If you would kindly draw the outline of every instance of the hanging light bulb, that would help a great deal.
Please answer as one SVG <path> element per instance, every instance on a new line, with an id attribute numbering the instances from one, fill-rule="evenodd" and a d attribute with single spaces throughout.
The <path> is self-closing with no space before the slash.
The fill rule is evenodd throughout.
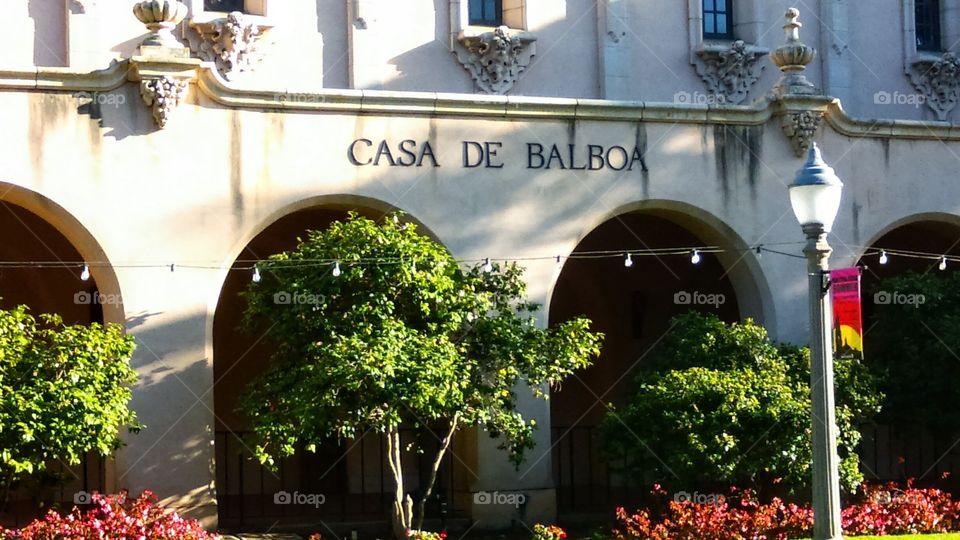
<path id="1" fill-rule="evenodd" d="M 881 250 L 881 253 L 879 259 L 879 264 L 884 265 L 888 263 L 889 259 L 885 250 Z"/>
<path id="2" fill-rule="evenodd" d="M 90 273 L 88 265 L 84 264 L 80 275 L 80 279 L 83 281 L 87 281 L 90 277 Z"/>
<path id="3" fill-rule="evenodd" d="M 762 246 L 758 245 L 757 247 L 756 245 L 755 252 L 758 260 L 762 258 Z"/>
<path id="4" fill-rule="evenodd" d="M 624 266 L 628 268 L 633 266 L 633 262 L 631 254 L 627 253 L 624 262 Z"/>
<path id="5" fill-rule="evenodd" d="M 339 261 L 336 261 L 334 267 L 332 271 L 332 275 L 335 277 L 339 277 L 342 273 L 342 272 L 340 268 Z"/>
<path id="6" fill-rule="evenodd" d="M 254 266 L 252 278 L 252 282 L 257 283 L 261 282 L 261 275 L 257 266 Z"/>
<path id="7" fill-rule="evenodd" d="M 486 273 L 489 273 L 493 271 L 493 267 L 491 262 L 489 258 L 485 258 L 485 263 L 483 267 L 483 271 Z"/>
<path id="8" fill-rule="evenodd" d="M 558 255 L 556 257 L 556 263 L 559 264 L 561 263 L 561 257 L 562 256 Z"/>
<path id="9" fill-rule="evenodd" d="M 417 271 L 416 261 L 414 259 L 411 264 L 411 271 L 412 273 L 416 273 Z"/>
<path id="10" fill-rule="evenodd" d="M 691 258 L 691 263 L 695 265 L 699 264 L 700 263 L 702 259 L 698 251 L 699 250 L 694 249 L 692 253 Z"/>
<path id="11" fill-rule="evenodd" d="M 947 266 L 947 259 L 944 255 L 941 259 L 938 267 L 940 271 L 942 271 L 946 270 Z"/>

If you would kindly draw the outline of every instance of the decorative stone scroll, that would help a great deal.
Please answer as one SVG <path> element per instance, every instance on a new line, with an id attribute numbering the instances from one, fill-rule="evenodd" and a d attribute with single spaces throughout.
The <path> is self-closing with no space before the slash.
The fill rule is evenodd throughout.
<path id="1" fill-rule="evenodd" d="M 924 96 L 926 105 L 937 115 L 939 121 L 947 121 L 950 113 L 956 106 L 960 100 L 960 61 L 954 53 L 947 52 L 938 58 L 922 58 L 914 61 L 909 76 L 914 87 Z"/>
<path id="2" fill-rule="evenodd" d="M 172 113 L 186 95 L 189 85 L 189 81 L 175 78 L 168 76 L 158 78 L 141 80 L 140 85 L 142 99 L 147 106 L 152 107 L 153 118 L 160 129 L 165 128 Z"/>
<path id="3" fill-rule="evenodd" d="M 537 38 L 530 32 L 510 29 L 503 25 L 491 31 L 473 35 L 460 34 L 454 51 L 459 61 L 470 74 L 480 90 L 490 94 L 504 94 L 510 91 L 529 64 L 535 52 L 533 45 Z"/>
<path id="4" fill-rule="evenodd" d="M 797 157 L 802 157 L 806 155 L 813 141 L 813 138 L 822 121 L 824 113 L 820 111 L 812 110 L 803 110 L 805 111 L 788 112 L 781 117 L 782 129 L 789 139 L 790 138 L 793 149 Z"/>
<path id="5" fill-rule="evenodd" d="M 764 67 L 757 62 L 767 54 L 767 50 L 749 46 L 743 40 L 738 40 L 727 46 L 705 46 L 696 52 L 699 60 L 695 65 L 697 72 L 706 84 L 708 92 L 717 97 L 719 102 L 726 104 L 742 104 L 746 99 L 750 89 L 757 81 Z"/>
<path id="6" fill-rule="evenodd" d="M 233 80 L 243 72 L 250 71 L 259 59 L 258 48 L 264 35 L 272 26 L 263 23 L 261 18 L 248 16 L 235 11 L 226 16 L 203 22 L 192 21 L 190 25 L 197 33 L 199 40 L 191 40 L 191 47 L 196 55 L 206 61 L 214 62 L 221 75 L 228 80 Z"/>

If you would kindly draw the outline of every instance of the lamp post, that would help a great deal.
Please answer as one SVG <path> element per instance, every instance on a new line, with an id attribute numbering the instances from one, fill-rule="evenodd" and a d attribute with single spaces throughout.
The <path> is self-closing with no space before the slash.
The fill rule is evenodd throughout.
<path id="1" fill-rule="evenodd" d="M 812 500 L 814 515 L 814 540 L 842 540 L 839 480 L 839 457 L 837 451 L 837 432 L 835 416 L 831 303 L 829 293 L 828 259 L 832 250 L 826 240 L 839 210 L 843 184 L 832 168 L 823 161 L 819 148 L 813 143 L 808 154 L 808 159 L 789 188 L 791 205 L 807 239 L 804 251 L 807 258 L 809 293 L 812 409 L 813 486 Z"/>

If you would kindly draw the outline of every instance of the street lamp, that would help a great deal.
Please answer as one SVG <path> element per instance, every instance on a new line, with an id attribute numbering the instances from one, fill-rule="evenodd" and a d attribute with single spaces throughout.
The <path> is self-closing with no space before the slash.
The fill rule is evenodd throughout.
<path id="1" fill-rule="evenodd" d="M 843 184 L 832 168 L 823 161 L 819 148 L 813 142 L 804 167 L 798 172 L 793 184 L 789 186 L 791 205 L 807 239 L 804 251 L 808 262 L 811 366 L 813 475 L 814 540 L 842 540 L 839 476 L 839 457 L 837 451 L 837 432 L 835 416 L 831 303 L 829 293 L 828 259 L 832 250 L 826 240 L 839 210 Z"/>

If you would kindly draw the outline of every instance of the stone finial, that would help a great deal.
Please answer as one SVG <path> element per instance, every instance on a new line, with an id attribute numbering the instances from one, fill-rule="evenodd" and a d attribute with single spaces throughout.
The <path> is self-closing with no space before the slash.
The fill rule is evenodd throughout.
<path id="1" fill-rule="evenodd" d="M 773 51 L 770 55 L 772 61 L 782 71 L 783 75 L 774 90 L 777 95 L 790 94 L 809 95 L 817 93 L 815 87 L 804 76 L 805 69 L 815 58 L 816 50 L 800 41 L 799 30 L 802 26 L 799 20 L 799 11 L 795 8 L 789 8 L 785 16 L 788 22 L 783 26 L 786 37 L 786 43 Z"/>
<path id="2" fill-rule="evenodd" d="M 188 15 L 188 6 L 177 0 L 144 0 L 133 5 L 133 13 L 147 28 L 152 33 L 143 41 L 142 46 L 178 49 L 183 48 L 171 32 Z"/>

